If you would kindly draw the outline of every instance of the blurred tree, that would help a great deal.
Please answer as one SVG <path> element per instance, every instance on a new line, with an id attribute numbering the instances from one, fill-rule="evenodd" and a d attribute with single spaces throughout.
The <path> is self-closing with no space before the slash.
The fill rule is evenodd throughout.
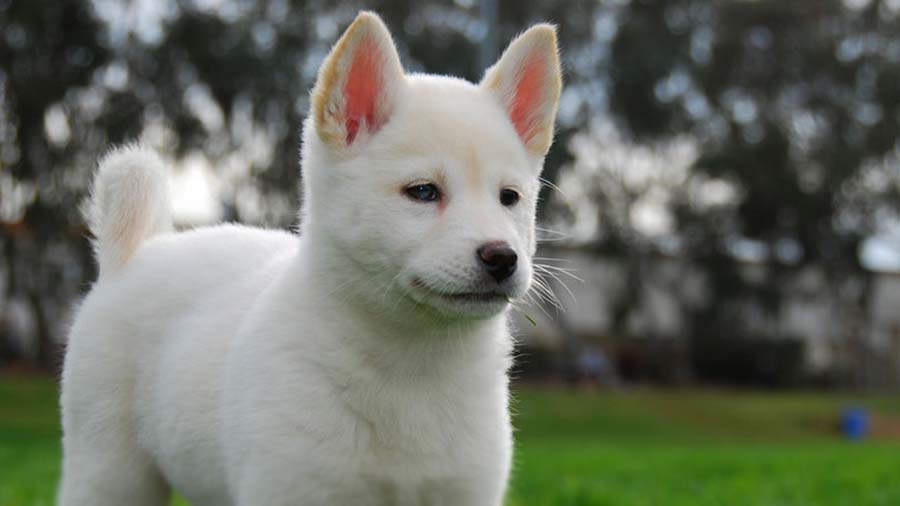
<path id="1" fill-rule="evenodd" d="M 53 134 L 58 138 L 71 135 L 68 125 L 62 124 L 55 133 L 48 130 L 47 123 L 53 123 L 58 105 L 71 90 L 86 85 L 107 56 L 107 52 L 96 39 L 100 26 L 84 3 L 71 1 L 55 2 L 5 2 L 0 2 L 0 107 L 0 194 L 0 213 L 6 281 L 4 299 L 19 297 L 27 301 L 32 309 L 36 342 L 34 356 L 40 364 L 49 367 L 55 359 L 54 331 L 48 306 L 68 304 L 77 288 L 63 271 L 71 267 L 59 258 L 60 248 L 66 248 L 73 239 L 72 227 L 80 222 L 72 219 L 71 209 L 77 209 L 80 195 L 69 187 L 65 173 L 54 169 L 64 166 L 77 147 L 54 145 Z M 73 247 L 84 249 L 83 242 Z"/>
<path id="2" fill-rule="evenodd" d="M 777 2 L 652 1 L 638 0 L 601 6 L 598 19 L 611 18 L 609 53 L 594 73 L 609 76 L 608 106 L 617 128 L 632 142 L 651 147 L 686 135 L 696 142 L 700 154 L 683 177 L 662 179 L 627 197 L 624 212 L 609 213 L 624 187 L 596 178 L 588 196 L 599 202 L 601 232 L 595 244 L 599 251 L 624 254 L 633 285 L 653 283 L 644 277 L 647 256 L 674 252 L 705 273 L 709 295 L 702 304 L 685 307 L 696 352 L 693 365 L 697 370 L 717 340 L 786 337 L 777 324 L 784 296 L 796 274 L 809 267 L 825 276 L 825 289 L 835 311 L 845 316 L 846 328 L 836 329 L 848 358 L 846 370 L 860 376 L 854 380 L 862 384 L 874 366 L 894 366 L 866 343 L 870 275 L 860 262 L 860 243 L 878 229 L 877 217 L 896 216 L 898 200 L 897 172 L 900 89 L 900 11 L 896 2 L 865 1 Z M 646 233 L 635 220 L 635 211 L 647 197 L 664 202 L 671 227 L 662 233 Z M 628 290 L 618 304 L 620 326 L 641 295 L 641 290 Z M 749 279 L 742 264 L 748 258 L 763 266 L 762 277 Z M 715 190 L 725 188 L 732 197 L 717 205 L 702 205 Z"/>
<path id="3" fill-rule="evenodd" d="M 376 6 L 393 31 L 408 70 L 447 73 L 478 81 L 495 40 L 494 52 L 531 22 L 546 20 L 559 23 L 567 86 L 561 101 L 558 136 L 544 174 L 550 183 L 567 177 L 578 182 L 578 202 L 570 206 L 557 194 L 548 211 L 551 220 L 597 223 L 590 242 L 595 252 L 623 259 L 630 282 L 617 301 L 615 321 L 623 336 L 642 287 L 666 282 L 673 291 L 685 280 L 651 280 L 647 264 L 660 254 L 684 257 L 692 272 L 702 272 L 709 298 L 681 297 L 694 340 L 748 339 L 779 334 L 775 321 L 795 272 L 808 267 L 822 272 L 835 309 L 846 315 L 847 328 L 839 332 L 853 362 L 846 369 L 865 372 L 880 360 L 865 341 L 869 278 L 859 259 L 860 243 L 896 212 L 900 77 L 900 10 L 895 0 L 717 2 L 713 0 L 591 0 L 522 2 L 496 0 L 497 26 L 486 25 L 477 0 L 437 1 L 388 0 Z M 366 2 L 202 0 L 65 0 L 57 2 L 0 0 L 0 235 L 5 263 L 4 300 L 28 300 L 39 336 L 33 355 L 50 365 L 69 305 L 95 275 L 79 205 L 87 191 L 95 160 L 110 144 L 140 139 L 179 161 L 208 159 L 228 219 L 287 227 L 296 221 L 299 134 L 318 66 L 335 39 Z M 654 175 L 624 172 L 623 157 L 636 155 L 656 167 Z M 748 279 L 740 265 L 748 255 L 765 267 L 763 278 Z M 607 161 L 571 160 L 585 151 Z"/>

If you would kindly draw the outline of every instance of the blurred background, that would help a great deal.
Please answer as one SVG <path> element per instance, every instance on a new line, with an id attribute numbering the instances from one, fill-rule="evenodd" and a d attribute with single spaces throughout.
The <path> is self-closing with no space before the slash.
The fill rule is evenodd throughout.
<path id="1" fill-rule="evenodd" d="M 392 29 L 406 69 L 459 76 L 476 81 L 514 35 L 536 21 L 552 21 L 559 27 L 566 86 L 560 104 L 557 140 L 546 162 L 540 220 L 543 289 L 514 317 L 520 340 L 515 375 L 520 439 L 510 504 L 900 504 L 900 485 L 892 477 L 900 462 L 900 142 L 900 0 L 531 0 L 337 2 L 286 0 L 0 0 L 0 468 L 0 505 L 50 504 L 59 458 L 55 383 L 72 309 L 97 275 L 81 210 L 97 158 L 114 144 L 139 140 L 160 150 L 172 165 L 175 216 L 182 228 L 227 221 L 286 228 L 296 225 L 299 132 L 319 64 L 360 8 L 375 9 Z"/>

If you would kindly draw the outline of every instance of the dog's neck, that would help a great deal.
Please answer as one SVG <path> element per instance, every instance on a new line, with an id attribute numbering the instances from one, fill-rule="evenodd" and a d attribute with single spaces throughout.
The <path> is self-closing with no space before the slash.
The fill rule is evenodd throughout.
<path id="1" fill-rule="evenodd" d="M 358 366 L 370 368 L 405 379 L 439 374 L 444 368 L 485 368 L 495 371 L 508 366 L 512 343 L 507 327 L 506 313 L 482 319 L 444 317 L 410 299 L 396 286 L 379 286 L 369 273 L 357 265 L 326 239 L 319 238 L 314 231 L 303 231 L 300 252 L 291 271 L 289 284 L 303 284 L 313 289 L 305 292 L 322 294 L 309 304 L 324 318 L 334 317 L 328 324 L 332 333 L 342 341 L 332 345 L 354 347 L 362 361 Z"/>
<path id="2" fill-rule="evenodd" d="M 307 242 L 315 237 L 301 237 L 301 253 L 292 269 L 291 283 L 302 283 L 314 293 L 324 294 L 306 307 L 316 316 L 315 335 L 304 335 L 303 358 L 310 361 L 334 383 L 336 393 L 347 408 L 364 422 L 373 445 L 392 454 L 439 454 L 454 444 L 453 423 L 466 423 L 479 414 L 492 414 L 497 409 L 505 409 L 508 379 L 506 374 L 511 364 L 512 341 L 507 330 L 505 314 L 481 320 L 431 321 L 421 315 L 404 320 L 391 312 L 390 297 L 402 295 L 389 292 L 386 303 L 368 304 L 370 292 L 352 289 L 355 283 L 372 283 L 367 273 L 335 271 L 335 254 L 318 244 L 312 249 Z"/>

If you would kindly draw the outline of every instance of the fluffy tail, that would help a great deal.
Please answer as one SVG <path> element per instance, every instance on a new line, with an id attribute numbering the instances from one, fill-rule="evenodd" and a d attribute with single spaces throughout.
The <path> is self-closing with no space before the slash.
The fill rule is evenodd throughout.
<path id="1" fill-rule="evenodd" d="M 135 144 L 115 149 L 106 155 L 99 163 L 86 213 L 90 228 L 95 238 L 94 247 L 101 274 L 115 271 L 124 265 L 143 241 L 154 235 L 172 230 L 167 169 L 155 151 Z"/>

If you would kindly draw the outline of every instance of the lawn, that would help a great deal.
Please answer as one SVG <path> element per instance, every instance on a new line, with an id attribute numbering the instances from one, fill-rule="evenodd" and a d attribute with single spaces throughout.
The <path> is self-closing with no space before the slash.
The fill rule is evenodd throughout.
<path id="1" fill-rule="evenodd" d="M 886 419 L 900 417 L 900 399 L 872 396 L 862 398 L 806 393 L 775 394 L 717 391 L 680 391 L 564 392 L 543 388 L 521 388 L 516 395 L 517 452 L 509 502 L 510 506 L 643 505 L 801 506 L 854 505 L 900 505 L 900 442 L 886 439 L 852 442 L 841 440 L 835 429 L 837 415 L 845 405 L 862 405 Z M 0 506 L 52 505 L 60 454 L 55 385 L 46 379 L 0 379 Z"/>

